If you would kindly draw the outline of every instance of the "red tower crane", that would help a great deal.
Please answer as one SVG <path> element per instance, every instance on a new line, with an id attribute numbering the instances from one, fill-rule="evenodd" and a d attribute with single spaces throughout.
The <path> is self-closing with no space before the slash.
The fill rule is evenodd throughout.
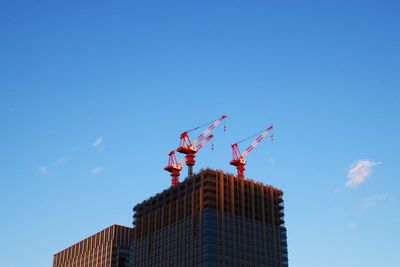
<path id="1" fill-rule="evenodd" d="M 170 172 L 171 178 L 171 186 L 176 186 L 179 182 L 180 171 L 182 170 L 182 164 L 185 159 L 186 158 L 182 158 L 182 159 L 178 161 L 176 160 L 175 151 L 173 150 L 169 153 L 168 164 L 164 169 L 165 170 L 169 172 Z M 196 152 L 200 150 L 203 146 L 213 138 L 213 134 L 210 134 L 198 144 L 193 148 Z"/>
<path id="2" fill-rule="evenodd" d="M 232 159 L 230 162 L 231 165 L 236 166 L 237 170 L 237 176 L 240 177 L 244 177 L 244 174 L 246 162 L 245 158 L 261 141 L 273 128 L 272 124 L 271 126 L 261 132 L 258 136 L 247 148 L 242 154 L 239 149 L 238 144 L 243 142 L 253 137 L 254 135 L 248 138 L 242 140 L 238 142 L 231 145 L 232 151 Z"/>
<path id="3" fill-rule="evenodd" d="M 163 169 L 165 170 L 169 172 L 170 172 L 171 178 L 171 186 L 175 186 L 179 181 L 180 172 L 182 169 L 181 161 L 182 163 L 183 161 L 183 159 L 178 162 L 176 160 L 175 152 L 173 149 L 168 155 L 168 165 Z"/>
<path id="4" fill-rule="evenodd" d="M 190 130 L 183 132 L 180 137 L 180 144 L 176 151 L 185 154 L 185 162 L 188 167 L 188 177 L 192 176 L 193 172 L 193 167 L 195 164 L 195 155 L 198 151 L 199 150 L 196 146 L 196 144 L 201 143 L 206 137 L 213 129 L 217 126 L 227 117 L 226 115 L 222 115 L 221 117 L 205 125 L 199 126 Z M 210 124 L 192 143 L 190 140 L 188 134 L 188 132 L 198 129 L 207 125 Z"/>

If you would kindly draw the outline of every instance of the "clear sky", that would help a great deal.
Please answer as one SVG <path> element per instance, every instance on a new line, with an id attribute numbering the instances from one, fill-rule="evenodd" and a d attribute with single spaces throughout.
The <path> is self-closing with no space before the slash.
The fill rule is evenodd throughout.
<path id="1" fill-rule="evenodd" d="M 266 139 L 248 156 L 246 176 L 284 189 L 290 267 L 399 267 L 400 226 L 400 166 L 399 161 L 400 135 L 400 4 L 396 1 L 63 1 L 33 1 L 1 0 L 0 5 L 0 211 L 0 267 L 50 266 L 54 253 L 112 224 L 132 225 L 132 206 L 170 186 L 170 177 L 163 169 L 167 162 L 167 153 L 178 145 L 180 132 L 228 114 L 226 135 L 220 127 L 215 130 L 214 151 L 209 143 L 199 152 L 195 172 L 206 166 L 234 173 L 234 168 L 228 164 L 231 156 L 230 144 L 274 124 L 274 144 Z"/>

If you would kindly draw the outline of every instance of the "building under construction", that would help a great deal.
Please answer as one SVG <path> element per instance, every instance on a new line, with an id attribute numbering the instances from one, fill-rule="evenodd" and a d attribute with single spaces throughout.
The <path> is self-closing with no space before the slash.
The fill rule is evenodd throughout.
<path id="1" fill-rule="evenodd" d="M 56 254 L 53 260 L 53 267 L 65 266 L 78 267 L 92 266 L 123 267 L 127 266 L 138 267 L 222 267 L 226 266 L 241 267 L 288 267 L 287 240 L 284 219 L 283 190 L 244 178 L 247 155 L 273 130 L 272 125 L 259 133 L 257 137 L 242 153 L 238 145 L 254 136 L 249 137 L 231 145 L 233 158 L 229 163 L 237 168 L 237 175 L 227 174 L 222 171 L 207 169 L 193 175 L 196 154 L 214 137 L 210 132 L 228 117 L 223 115 L 210 123 L 208 127 L 192 141 L 187 134 L 204 126 L 199 126 L 181 133 L 179 147 L 175 150 L 185 156 L 177 162 L 174 149 L 168 155 L 168 164 L 164 169 L 171 174 L 171 187 L 135 206 L 134 213 L 133 228 L 110 227 Z M 188 166 L 188 178 L 180 183 L 179 178 L 183 162 Z"/>
<path id="2" fill-rule="evenodd" d="M 279 189 L 237 176 L 214 170 L 206 169 L 177 184 L 134 207 L 134 219 L 135 235 L 131 245 L 130 266 L 191 266 L 206 267 L 229 266 L 263 266 L 284 267 L 288 266 L 286 230 L 284 220 L 283 192 Z"/>

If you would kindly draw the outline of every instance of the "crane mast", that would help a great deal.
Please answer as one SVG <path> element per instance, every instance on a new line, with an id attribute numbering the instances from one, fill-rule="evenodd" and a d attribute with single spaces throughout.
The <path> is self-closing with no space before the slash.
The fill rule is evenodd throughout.
<path id="1" fill-rule="evenodd" d="M 179 182 L 180 171 L 182 170 L 182 164 L 185 160 L 188 165 L 187 161 L 188 161 L 187 157 L 185 157 L 178 161 L 177 162 L 175 152 L 173 149 L 168 155 L 168 165 L 163 169 L 165 170 L 169 172 L 170 172 L 171 178 L 171 186 L 176 186 Z M 215 136 L 211 134 L 204 139 L 193 148 L 197 151 L 198 151 Z M 193 159 L 189 158 L 189 160 L 193 160 L 194 162 L 194 157 Z"/>
<path id="2" fill-rule="evenodd" d="M 183 159 L 178 162 L 177 162 L 174 149 L 168 155 L 168 165 L 163 169 L 165 170 L 169 172 L 170 172 L 171 178 L 171 186 L 175 186 L 179 181 L 180 172 L 182 169 L 182 165 Z"/>
<path id="3" fill-rule="evenodd" d="M 245 158 L 262 140 L 273 128 L 272 124 L 271 126 L 270 126 L 266 129 L 262 131 L 260 135 L 249 145 L 243 153 L 240 152 L 238 144 L 249 139 L 250 138 L 247 138 L 239 142 L 235 143 L 231 145 L 232 151 L 232 159 L 229 163 L 237 168 L 237 176 L 243 178 L 245 169 L 246 162 Z"/>
<path id="4" fill-rule="evenodd" d="M 191 177 L 193 174 L 193 167 L 195 164 L 195 158 L 196 154 L 200 148 L 197 148 L 196 144 L 200 143 L 200 144 L 210 136 L 209 133 L 223 121 L 228 116 L 222 115 L 221 117 L 211 123 L 192 143 L 189 137 L 188 132 L 195 130 L 201 127 L 201 126 L 195 128 L 191 130 L 181 133 L 180 140 L 180 144 L 176 151 L 180 153 L 185 154 L 185 162 L 188 167 L 188 177 Z"/>

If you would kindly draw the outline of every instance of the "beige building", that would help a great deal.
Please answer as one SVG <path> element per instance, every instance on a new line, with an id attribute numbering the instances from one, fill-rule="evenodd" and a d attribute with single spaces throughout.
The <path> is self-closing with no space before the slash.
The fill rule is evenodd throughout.
<path id="1" fill-rule="evenodd" d="M 99 267 L 127 267 L 129 264 L 129 247 L 133 234 L 133 229 L 131 228 L 118 225 L 113 225 L 75 244 L 57 253 L 53 257 L 53 267 L 90 267 L 94 266 Z"/>

